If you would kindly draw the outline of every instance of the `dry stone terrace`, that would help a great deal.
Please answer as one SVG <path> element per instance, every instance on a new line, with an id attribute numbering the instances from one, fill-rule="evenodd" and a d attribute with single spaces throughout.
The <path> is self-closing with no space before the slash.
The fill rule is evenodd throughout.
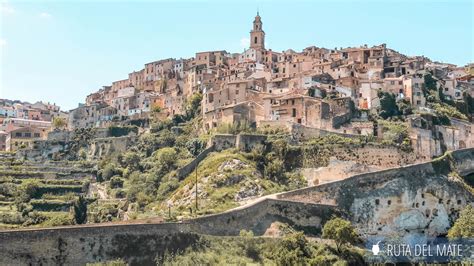
<path id="1" fill-rule="evenodd" d="M 13 154 L 3 154 L 0 159 L 0 184 L 1 188 L 0 203 L 0 228 L 15 228 L 26 225 L 30 223 L 43 223 L 48 224 L 48 220 L 61 219 L 68 219 L 71 206 L 75 197 L 79 195 L 85 195 L 88 191 L 89 187 L 89 183 L 95 180 L 95 172 L 93 168 L 83 166 L 78 162 L 65 161 L 61 162 L 57 161 L 49 161 L 39 162 L 18 160 Z M 29 204 L 37 216 L 38 213 L 41 218 L 31 216 L 31 215 L 24 216 L 22 213 Z M 29 185 L 28 194 L 19 194 Z M 22 204 L 17 203 L 21 197 L 26 197 Z M 74 223 L 70 220 L 69 224 Z"/>

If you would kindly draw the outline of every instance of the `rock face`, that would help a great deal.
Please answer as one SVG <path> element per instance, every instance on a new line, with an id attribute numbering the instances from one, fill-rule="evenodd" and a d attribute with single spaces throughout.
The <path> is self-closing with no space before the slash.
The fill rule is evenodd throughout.
<path id="1" fill-rule="evenodd" d="M 464 189 L 462 184 L 443 175 L 435 175 L 422 177 L 418 176 L 408 176 L 406 178 L 423 179 L 420 185 L 415 185 L 405 179 L 398 179 L 390 182 L 382 183 L 373 191 L 364 193 L 367 197 L 355 198 L 350 208 L 354 221 L 359 225 L 360 231 L 366 234 L 373 234 L 402 235 L 408 233 L 425 233 L 431 235 L 436 235 L 445 234 L 450 227 L 451 223 L 456 219 L 459 212 L 465 205 L 472 201 L 472 195 Z"/>
<path id="2" fill-rule="evenodd" d="M 474 149 L 458 150 L 443 158 L 432 162 L 413 165 L 405 167 L 358 175 L 339 181 L 288 193 L 278 196 L 282 199 L 312 203 L 335 205 L 344 210 L 348 216 L 357 227 L 360 233 L 366 236 L 373 235 L 392 235 L 401 236 L 414 233 L 435 236 L 445 234 L 458 216 L 459 212 L 468 204 L 473 204 L 474 196 L 467 184 L 463 182 L 457 173 L 466 174 L 474 172 Z"/>
<path id="3" fill-rule="evenodd" d="M 238 191 L 234 198 L 236 202 L 237 201 L 241 201 L 263 195 L 264 190 L 258 183 L 258 182 L 251 180 L 253 181 L 246 182 L 242 188 Z"/>

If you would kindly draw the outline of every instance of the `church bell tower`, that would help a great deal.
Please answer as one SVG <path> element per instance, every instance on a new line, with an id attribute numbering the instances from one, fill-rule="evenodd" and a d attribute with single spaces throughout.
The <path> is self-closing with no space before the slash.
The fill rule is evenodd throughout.
<path id="1" fill-rule="evenodd" d="M 257 14 L 254 21 L 253 22 L 253 29 L 250 33 L 250 48 L 256 49 L 257 50 L 261 50 L 265 49 L 264 42 L 265 37 L 265 33 L 262 28 L 262 22 L 258 12 L 257 13 Z"/>

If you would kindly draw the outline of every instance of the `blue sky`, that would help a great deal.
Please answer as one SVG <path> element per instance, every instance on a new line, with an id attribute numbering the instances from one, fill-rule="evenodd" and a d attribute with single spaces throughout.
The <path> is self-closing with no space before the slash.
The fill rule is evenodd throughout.
<path id="1" fill-rule="evenodd" d="M 386 43 L 389 47 L 409 55 L 425 55 L 435 60 L 463 65 L 474 60 L 473 31 L 473 1 L 343 1 L 162 1 L 6 1 L 2 0 L 0 15 L 0 98 L 17 99 L 30 101 L 43 100 L 57 103 L 65 110 L 75 108 L 79 102 L 83 102 L 86 95 L 115 80 L 126 78 L 129 72 L 141 69 L 144 63 L 168 57 L 191 57 L 198 51 L 225 49 L 229 52 L 241 52 L 246 44 L 253 19 L 258 7 L 266 34 L 266 47 L 278 51 L 291 48 L 297 51 L 311 45 L 330 48 Z"/>

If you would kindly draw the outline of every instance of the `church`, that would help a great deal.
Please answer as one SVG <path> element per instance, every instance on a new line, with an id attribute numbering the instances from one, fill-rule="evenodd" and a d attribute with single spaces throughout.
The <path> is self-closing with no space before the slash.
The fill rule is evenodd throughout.
<path id="1" fill-rule="evenodd" d="M 255 62 L 260 63 L 264 61 L 265 49 L 265 33 L 263 30 L 263 24 L 258 12 L 253 22 L 253 28 L 250 32 L 250 48 L 246 50 L 240 55 L 239 59 L 239 63 L 250 62 Z"/>

